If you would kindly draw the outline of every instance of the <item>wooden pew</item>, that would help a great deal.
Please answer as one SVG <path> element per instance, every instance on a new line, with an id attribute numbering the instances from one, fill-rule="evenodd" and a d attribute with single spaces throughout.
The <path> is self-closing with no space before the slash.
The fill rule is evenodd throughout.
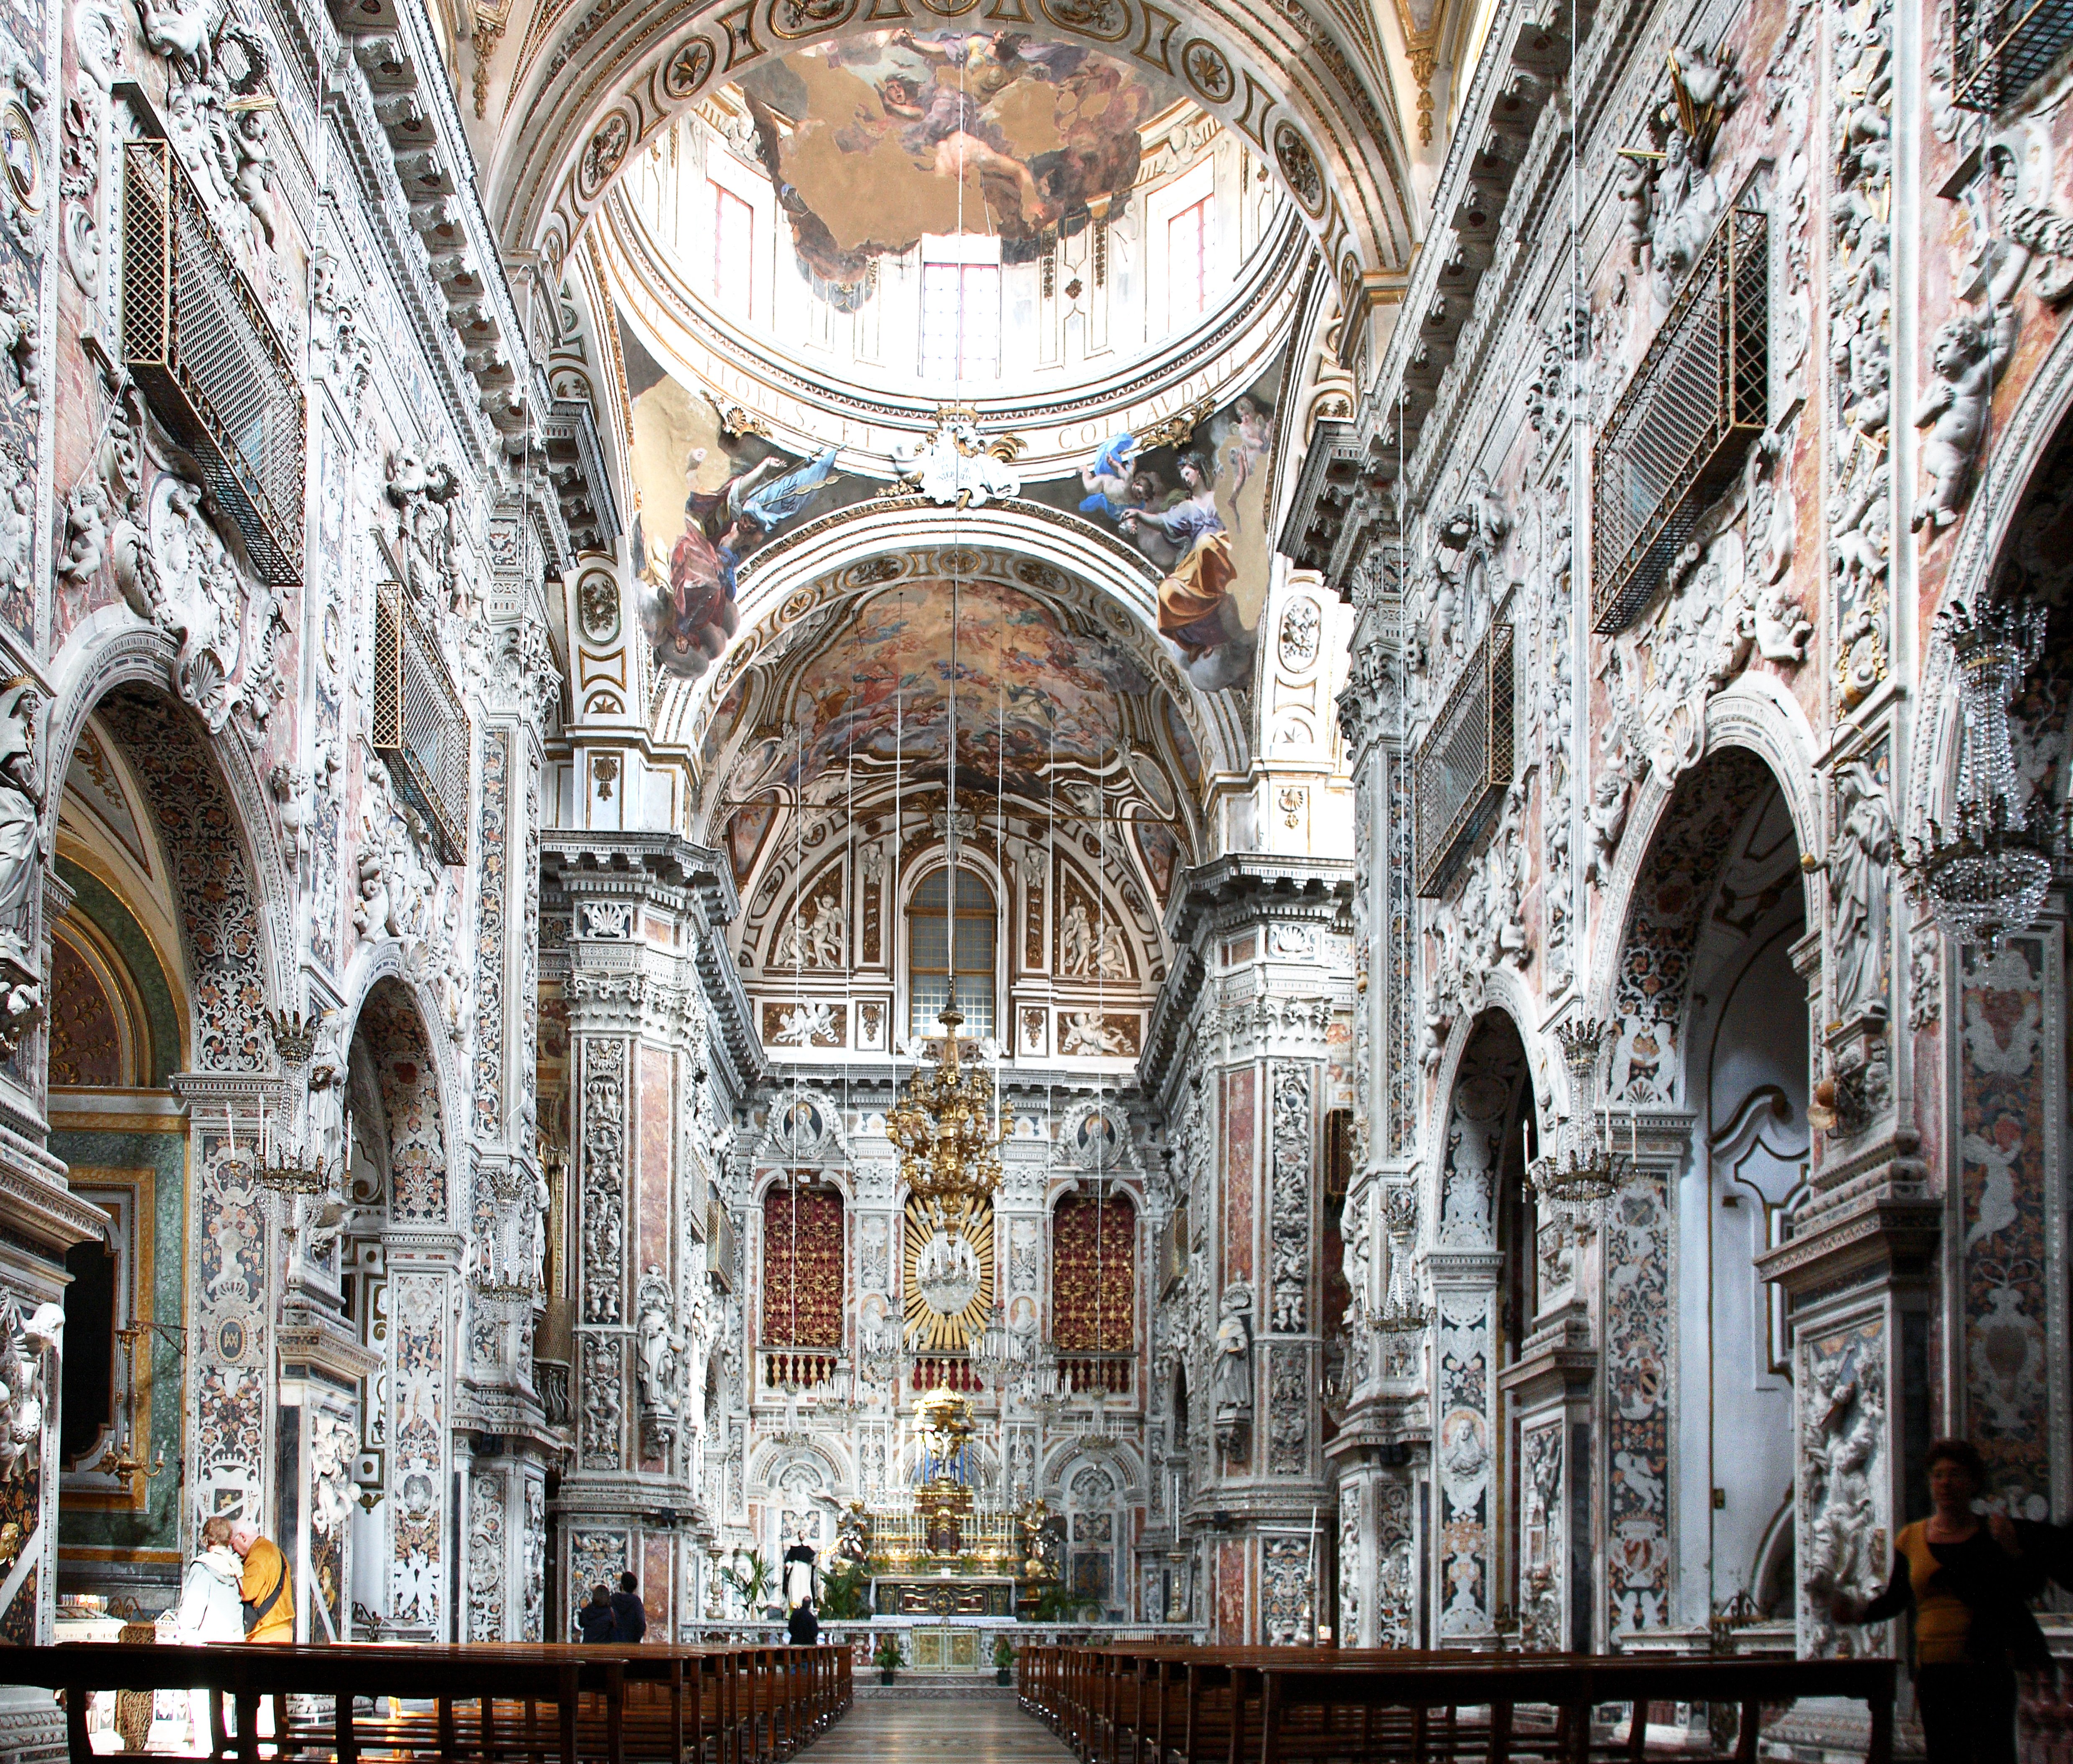
<path id="1" fill-rule="evenodd" d="M 848 1708 L 853 1692 L 847 1648 L 717 1648 L 523 1644 L 410 1645 L 388 1642 L 308 1647 L 220 1645 L 206 1648 L 119 1643 L 0 1650 L 0 1684 L 49 1688 L 64 1697 L 72 1764 L 93 1764 L 85 1711 L 93 1691 L 198 1689 L 210 1692 L 213 1733 L 203 1756 L 260 1764 L 262 1757 L 359 1764 L 372 1757 L 465 1764 L 771 1764 L 795 1750 Z M 331 1700 L 329 1720 L 286 1719 L 289 1698 Z M 278 1713 L 274 1736 L 258 1734 L 259 1704 L 270 1696 Z M 221 1709 L 227 1700 L 237 1711 L 237 1737 L 227 1737 Z"/>
<path id="2" fill-rule="evenodd" d="M 1754 1764 L 1762 1708 L 1809 1696 L 1864 1700 L 1871 1717 L 1868 1764 L 1890 1764 L 1894 1668 L 1888 1661 L 1785 1661 L 1284 1648 L 1239 1649 L 1127 1644 L 1104 1648 L 1030 1647 L 1022 1651 L 1020 1686 L 1024 1706 L 1050 1723 L 1086 1764 L 1352 1764 L 1356 1761 L 1402 1760 L 1403 1764 L 1644 1764 L 1650 1708 L 1678 1703 L 1729 1704 L 1741 1712 L 1736 1745 L 1711 1764 Z M 1625 1736 L 1593 1733 L 1593 1712 L 1610 1704 L 1630 1707 Z M 1704 1754 L 1679 1754 L 1692 1764 L 1708 1764 Z"/>

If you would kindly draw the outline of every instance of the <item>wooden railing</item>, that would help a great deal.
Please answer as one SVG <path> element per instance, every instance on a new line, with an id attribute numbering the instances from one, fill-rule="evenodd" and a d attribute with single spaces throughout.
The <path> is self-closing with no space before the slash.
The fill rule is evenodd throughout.
<path id="1" fill-rule="evenodd" d="M 41 1687 L 60 1693 L 65 1705 L 71 1764 L 95 1764 L 86 1711 L 96 1691 L 196 1690 L 209 1693 L 212 1737 L 192 1755 L 254 1763 L 292 1756 L 304 1764 L 358 1764 L 365 1755 L 456 1764 L 637 1764 L 661 1759 L 670 1764 L 759 1764 L 789 1754 L 842 1715 L 851 1701 L 851 1659 L 847 1648 L 615 1647 L 558 1644 L 341 1644 L 318 1647 L 68 1643 L 51 1647 L 0 1648 L 0 1685 Z M 262 1732 L 261 1704 L 271 1701 L 272 1729 Z M 227 1733 L 226 1706 L 235 1713 L 235 1737 Z"/>
<path id="2" fill-rule="evenodd" d="M 1333 1764 L 1346 1759 L 1445 1764 L 1473 1758 L 1486 1764 L 1642 1763 L 1649 1756 L 1650 1715 L 1677 1704 L 1706 1704 L 1736 1711 L 1733 1745 L 1715 1754 L 1677 1746 L 1678 1764 L 1756 1764 L 1762 1719 L 1801 1698 L 1839 1698 L 1865 1703 L 1870 1722 L 1866 1764 L 1891 1764 L 1895 1667 L 1890 1660 L 1757 1660 L 1441 1653 L 1300 1648 L 1205 1649 L 1140 1645 L 1106 1648 L 1024 1647 L 1017 1659 L 1021 1703 L 1049 1723 L 1089 1764 Z M 1623 1726 L 1596 1719 L 1609 1704 L 1626 1707 Z"/>

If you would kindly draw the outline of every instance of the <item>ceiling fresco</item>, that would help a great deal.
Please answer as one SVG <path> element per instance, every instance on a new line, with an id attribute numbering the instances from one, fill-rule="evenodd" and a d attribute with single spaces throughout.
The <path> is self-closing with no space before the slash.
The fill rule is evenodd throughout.
<path id="1" fill-rule="evenodd" d="M 734 90 L 752 120 L 756 153 L 789 219 L 800 261 L 828 284 L 863 288 L 873 259 L 909 251 L 925 234 L 997 234 L 1005 262 L 1032 261 L 1050 229 L 1075 233 L 1095 211 L 1127 201 L 1142 159 L 1141 127 L 1183 97 L 1178 88 L 1084 47 L 1036 42 L 1016 31 L 896 31 L 802 51 L 751 71 Z"/>
<path id="2" fill-rule="evenodd" d="M 957 584 L 955 678 L 960 787 L 988 794 L 997 787 L 1040 802 L 1055 785 L 1054 767 L 1104 771 L 1122 761 L 1150 773 L 1169 814 L 1175 801 L 1162 768 L 1133 752 L 1133 732 L 1154 725 L 1152 695 L 1164 692 L 1127 652 L 1091 625 L 1012 585 L 981 579 Z M 946 580 L 912 581 L 839 606 L 802 641 L 811 650 L 789 685 L 788 720 L 802 732 L 803 751 L 772 753 L 769 765 L 750 765 L 761 783 L 843 773 L 852 763 L 878 769 L 897 760 L 913 779 L 940 778 L 946 769 L 951 682 L 952 583 Z M 1185 770 L 1200 767 L 1193 744 L 1183 730 Z M 739 686 L 727 697 L 737 710 Z"/>

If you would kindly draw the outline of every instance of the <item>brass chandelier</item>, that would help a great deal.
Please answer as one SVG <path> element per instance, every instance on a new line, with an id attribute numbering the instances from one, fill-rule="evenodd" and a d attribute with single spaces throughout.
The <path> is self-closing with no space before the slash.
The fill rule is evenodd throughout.
<path id="1" fill-rule="evenodd" d="M 983 1068 L 962 1062 L 958 1032 L 963 1016 L 951 1003 L 938 1018 L 945 1032 L 933 1067 L 919 1066 L 910 1079 L 905 1097 L 888 1115 L 887 1132 L 900 1156 L 900 1173 L 910 1192 L 927 1206 L 932 1223 L 953 1239 L 960 1236 L 975 1208 L 994 1195 L 1001 1182 L 1000 1143 L 992 1082 Z"/>

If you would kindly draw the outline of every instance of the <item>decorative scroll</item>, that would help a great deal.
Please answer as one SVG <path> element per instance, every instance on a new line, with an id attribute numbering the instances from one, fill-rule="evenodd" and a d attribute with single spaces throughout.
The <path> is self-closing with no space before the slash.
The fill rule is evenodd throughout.
<path id="1" fill-rule="evenodd" d="M 1134 1350 L 1135 1222 L 1135 1208 L 1127 1196 L 1115 1193 L 1097 1197 L 1070 1194 L 1061 1201 L 1053 1214 L 1052 1233 L 1053 1338 L 1060 1352 L 1123 1352 Z"/>
<path id="2" fill-rule="evenodd" d="M 844 1308 L 844 1222 L 842 1197 L 831 1185 L 777 1182 L 767 1191 L 764 1202 L 762 1342 L 793 1346 L 839 1348 L 842 1345 Z"/>

